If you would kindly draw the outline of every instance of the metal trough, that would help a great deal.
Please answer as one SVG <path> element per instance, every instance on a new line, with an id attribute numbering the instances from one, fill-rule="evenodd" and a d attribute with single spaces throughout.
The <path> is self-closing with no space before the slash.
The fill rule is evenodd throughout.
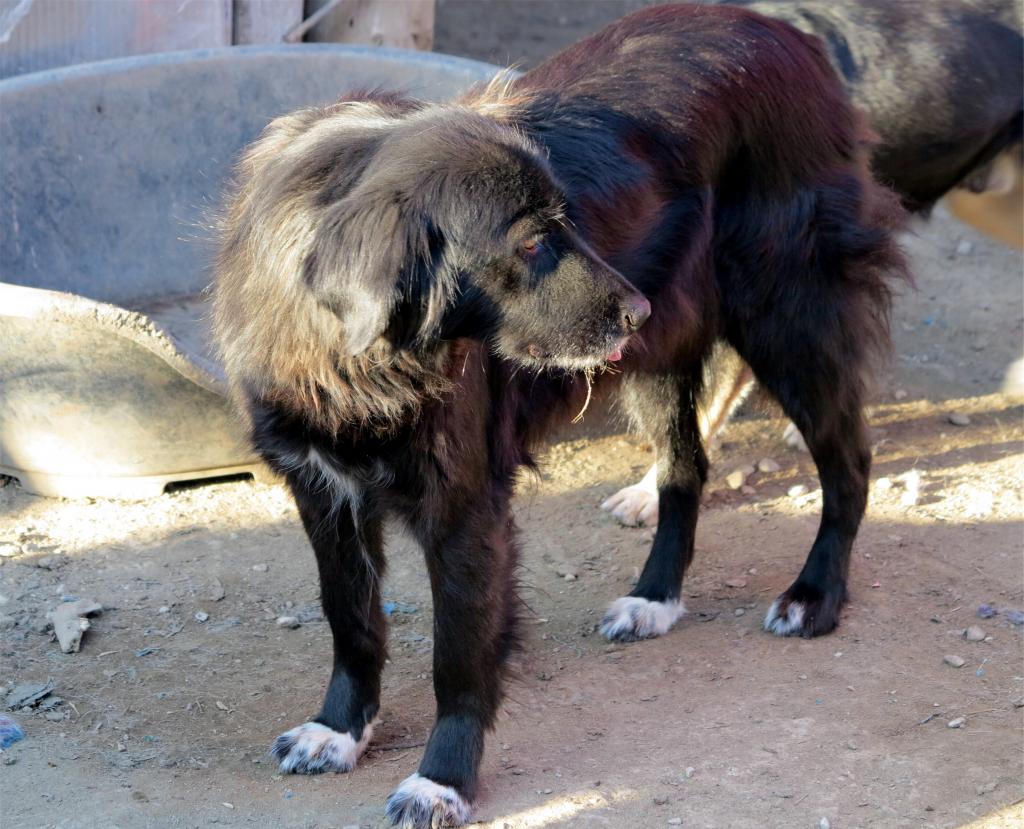
<path id="1" fill-rule="evenodd" d="M 328 103 L 350 89 L 378 87 L 401 89 L 427 99 L 444 99 L 495 73 L 495 66 L 446 56 L 375 48 L 307 45 L 206 50 L 123 59 L 37 73 L 0 82 L 0 473 L 18 478 L 25 490 L 46 495 L 141 498 L 159 494 L 170 483 L 261 471 L 227 402 L 223 372 L 210 348 L 204 291 L 209 282 L 213 248 L 208 226 L 237 153 L 275 116 L 303 105 Z"/>

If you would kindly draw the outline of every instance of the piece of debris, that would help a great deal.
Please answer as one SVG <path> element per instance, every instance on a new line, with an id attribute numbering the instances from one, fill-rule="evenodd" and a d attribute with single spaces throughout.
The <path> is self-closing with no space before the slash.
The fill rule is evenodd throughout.
<path id="1" fill-rule="evenodd" d="M 677 817 L 667 819 L 667 825 L 674 826 L 681 826 L 682 822 L 681 818 Z"/>
<path id="2" fill-rule="evenodd" d="M 996 781 L 991 781 L 977 787 L 976 794 L 980 796 L 991 793 L 997 788 L 998 782 Z"/>
<path id="3" fill-rule="evenodd" d="M 1019 626 L 1024 625 L 1024 611 L 1013 609 L 1004 609 L 1002 612 L 1005 619 L 1015 626 Z"/>
<path id="4" fill-rule="evenodd" d="M 893 395 L 896 400 L 903 400 L 908 396 L 908 392 L 905 389 L 899 388 L 894 390 Z"/>
<path id="5" fill-rule="evenodd" d="M 773 458 L 764 458 L 758 462 L 757 467 L 758 471 L 765 473 L 774 473 L 780 471 L 781 467 Z"/>
<path id="6" fill-rule="evenodd" d="M 805 495 L 809 492 L 809 488 L 803 484 L 799 484 L 791 487 L 787 490 L 787 495 L 792 498 L 799 497 Z"/>
<path id="7" fill-rule="evenodd" d="M 731 579 L 725 581 L 725 586 L 732 588 L 743 588 L 747 586 L 747 579 L 740 577 Z"/>
<path id="8" fill-rule="evenodd" d="M 998 612 L 998 610 L 992 606 L 987 604 L 983 604 L 978 606 L 976 613 L 979 618 L 986 619 L 994 617 Z"/>
<path id="9" fill-rule="evenodd" d="M 982 642 L 986 637 L 986 632 L 979 626 L 969 626 L 964 632 L 964 638 L 970 642 Z"/>
<path id="10" fill-rule="evenodd" d="M 819 821 L 818 825 L 819 829 L 830 829 L 830 823 L 827 817 L 822 817 Z"/>
<path id="11" fill-rule="evenodd" d="M 663 806 L 668 804 L 669 800 L 668 796 L 662 795 L 656 795 L 653 799 L 654 804 L 658 806 Z"/>
<path id="12" fill-rule="evenodd" d="M 136 651 L 135 655 L 138 659 L 152 654 L 160 650 L 160 647 L 146 646 L 141 649 Z"/>
<path id="13" fill-rule="evenodd" d="M 3 751 L 24 738 L 24 732 L 16 721 L 11 717 L 4 715 L 0 715 L 0 751 Z"/>
<path id="14" fill-rule="evenodd" d="M 966 718 L 962 716 L 949 721 L 947 724 L 948 727 L 952 729 L 958 729 L 964 726 L 966 722 Z"/>
<path id="15" fill-rule="evenodd" d="M 947 417 L 947 421 L 951 424 L 960 427 L 970 426 L 971 420 L 969 416 L 960 412 L 952 412 Z"/>
<path id="16" fill-rule="evenodd" d="M 35 706 L 43 699 L 51 693 L 55 687 L 52 681 L 44 683 L 32 682 L 20 684 L 12 689 L 5 698 L 5 704 L 12 710 Z"/>
<path id="17" fill-rule="evenodd" d="M 46 615 L 51 622 L 61 650 L 65 653 L 79 653 L 83 634 L 91 627 L 88 617 L 102 613 L 104 606 L 93 600 L 81 599 L 76 601 L 62 603 Z"/>
<path id="18" fill-rule="evenodd" d="M 267 573 L 269 570 L 269 565 L 263 563 L 253 565 L 251 569 L 255 572 L 262 573 Z"/>
<path id="19" fill-rule="evenodd" d="M 964 666 L 965 660 L 961 657 L 957 655 L 945 655 L 942 662 L 955 668 L 960 668 Z"/>
<path id="20" fill-rule="evenodd" d="M 414 614 L 418 612 L 419 608 L 414 605 L 399 601 L 386 601 L 382 603 L 382 608 L 386 616 L 391 616 L 395 614 Z"/>
<path id="21" fill-rule="evenodd" d="M 202 623 L 208 621 L 210 615 L 203 611 L 197 611 L 194 615 L 195 621 Z"/>
<path id="22" fill-rule="evenodd" d="M 748 484 L 744 484 L 740 489 L 741 493 L 748 496 L 756 495 L 756 488 Z"/>
<path id="23" fill-rule="evenodd" d="M 279 627 L 289 629 L 298 629 L 302 624 L 296 616 L 288 616 L 284 615 L 277 617 L 275 624 Z"/>
<path id="24" fill-rule="evenodd" d="M 59 555 L 45 555 L 36 559 L 31 563 L 37 568 L 51 571 L 59 568 L 66 563 L 66 556 Z"/>
<path id="25" fill-rule="evenodd" d="M 974 246 L 971 241 L 964 239 L 959 242 L 956 249 L 957 255 L 963 256 L 967 256 L 972 253 Z"/>
<path id="26" fill-rule="evenodd" d="M 745 608 L 739 607 L 734 610 L 734 616 L 739 617 L 744 616 L 746 611 Z"/>

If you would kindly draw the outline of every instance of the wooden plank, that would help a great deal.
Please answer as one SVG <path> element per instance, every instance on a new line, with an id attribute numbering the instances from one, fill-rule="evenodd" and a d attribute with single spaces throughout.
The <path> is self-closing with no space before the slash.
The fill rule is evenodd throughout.
<path id="1" fill-rule="evenodd" d="M 305 40 L 312 41 L 368 44 L 411 49 L 430 50 L 433 45 L 435 0 L 341 0 L 315 25 L 306 33 Z M 306 0 L 306 18 L 331 3 L 331 0 Z"/>

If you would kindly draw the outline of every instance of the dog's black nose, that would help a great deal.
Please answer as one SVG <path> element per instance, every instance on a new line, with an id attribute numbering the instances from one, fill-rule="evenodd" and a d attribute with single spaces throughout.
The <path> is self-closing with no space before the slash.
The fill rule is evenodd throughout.
<path id="1" fill-rule="evenodd" d="M 651 306 L 648 300 L 640 295 L 637 296 L 625 302 L 623 306 L 623 323 L 625 328 L 630 332 L 634 332 L 640 328 L 649 317 L 651 313 Z"/>

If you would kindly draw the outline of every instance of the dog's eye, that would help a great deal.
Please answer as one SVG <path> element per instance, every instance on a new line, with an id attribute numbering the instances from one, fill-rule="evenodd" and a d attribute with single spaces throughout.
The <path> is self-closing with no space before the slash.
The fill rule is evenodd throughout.
<path id="1" fill-rule="evenodd" d="M 531 237 L 520 243 L 520 251 L 522 255 L 528 258 L 535 256 L 543 250 L 543 240 L 539 237 Z"/>

